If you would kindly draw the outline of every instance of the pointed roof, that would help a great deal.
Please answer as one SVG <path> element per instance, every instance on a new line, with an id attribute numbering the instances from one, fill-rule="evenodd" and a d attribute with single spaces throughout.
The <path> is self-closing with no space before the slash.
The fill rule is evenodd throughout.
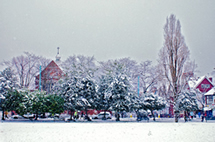
<path id="1" fill-rule="evenodd" d="M 193 80 L 188 81 L 188 84 L 190 88 L 197 88 L 200 83 L 205 79 L 207 79 L 208 82 L 213 86 L 214 86 L 210 79 L 209 80 L 207 76 L 203 76 L 201 77 L 196 80 L 193 79 Z"/>
<path id="2" fill-rule="evenodd" d="M 55 72 L 57 72 L 62 75 L 63 74 L 64 74 L 60 67 L 52 60 L 41 73 L 42 77 L 47 71 L 52 70 L 50 73 L 51 74 Z M 39 78 L 39 74 L 35 77 L 38 78 Z"/>

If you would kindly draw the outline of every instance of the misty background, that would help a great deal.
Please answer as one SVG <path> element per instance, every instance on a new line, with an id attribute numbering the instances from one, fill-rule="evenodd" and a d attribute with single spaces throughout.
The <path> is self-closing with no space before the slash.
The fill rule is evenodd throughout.
<path id="1" fill-rule="evenodd" d="M 176 15 L 176 18 L 180 20 L 184 37 L 191 54 L 191 60 L 195 60 L 199 71 L 198 75 L 206 75 L 214 70 L 215 66 L 214 64 L 215 58 L 214 54 L 215 50 L 214 46 L 215 36 L 215 13 L 215 0 L 173 0 L 150 0 L 107 0 L 46 0 L 45 1 L 39 0 L 8 0 L 10 1 L 0 0 L 0 61 L 9 60 L 13 57 L 21 55 L 25 51 L 46 57 L 54 60 L 57 53 L 57 47 L 60 47 L 61 60 L 65 60 L 69 55 L 78 55 L 93 56 L 99 61 L 105 61 L 109 59 L 117 59 L 125 57 L 129 57 L 139 62 L 141 61 L 150 60 L 155 64 L 157 63 L 158 53 L 163 45 L 163 27 L 166 22 L 166 18 L 172 14 Z"/>

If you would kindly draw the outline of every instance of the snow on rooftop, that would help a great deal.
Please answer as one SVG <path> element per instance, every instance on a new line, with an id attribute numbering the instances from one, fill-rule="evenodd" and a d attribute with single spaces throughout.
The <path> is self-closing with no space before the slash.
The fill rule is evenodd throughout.
<path id="1" fill-rule="evenodd" d="M 192 80 L 188 81 L 188 84 L 191 89 L 195 89 L 205 78 L 212 84 L 214 84 L 206 77 L 208 76 L 202 76 L 197 79 L 190 79 Z"/>
<path id="2" fill-rule="evenodd" d="M 214 95 L 215 93 L 215 87 L 214 87 L 206 93 L 203 95 Z"/>

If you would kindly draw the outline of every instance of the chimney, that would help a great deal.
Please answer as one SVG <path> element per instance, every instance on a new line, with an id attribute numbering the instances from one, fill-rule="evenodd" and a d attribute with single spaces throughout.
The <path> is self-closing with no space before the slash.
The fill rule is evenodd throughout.
<path id="1" fill-rule="evenodd" d="M 209 77 L 209 79 L 212 83 L 212 77 Z"/>

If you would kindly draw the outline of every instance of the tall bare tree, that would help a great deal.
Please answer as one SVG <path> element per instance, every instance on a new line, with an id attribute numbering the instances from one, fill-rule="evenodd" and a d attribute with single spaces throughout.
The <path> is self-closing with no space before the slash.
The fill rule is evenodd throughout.
<path id="1" fill-rule="evenodd" d="M 181 25 L 179 20 L 176 20 L 176 16 L 172 14 L 169 18 L 167 17 L 165 26 L 164 27 L 164 43 L 162 48 L 159 53 L 159 64 L 162 66 L 163 74 L 168 82 L 170 86 L 172 93 L 173 102 L 175 117 L 175 122 L 178 122 L 179 107 L 178 109 L 176 103 L 179 96 L 180 91 L 182 90 L 182 86 L 184 86 L 182 79 L 182 78 L 184 71 L 184 66 L 190 54 L 187 45 L 186 45 L 184 37 L 181 32 Z"/>

